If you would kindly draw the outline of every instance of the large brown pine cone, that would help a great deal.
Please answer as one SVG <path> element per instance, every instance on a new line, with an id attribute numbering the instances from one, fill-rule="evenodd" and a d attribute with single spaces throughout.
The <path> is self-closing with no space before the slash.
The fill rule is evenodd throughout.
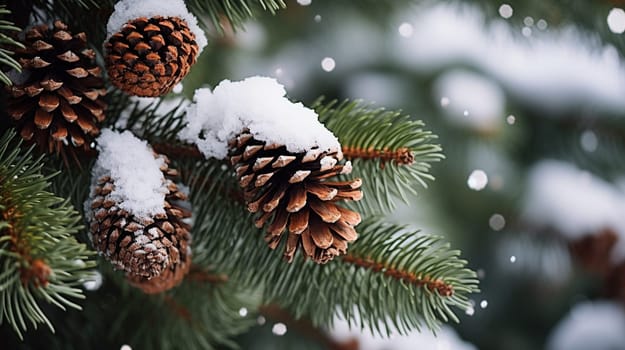
<path id="1" fill-rule="evenodd" d="M 166 212 L 150 218 L 139 218 L 122 209 L 109 195 L 115 188 L 115 182 L 108 176 L 101 177 L 95 185 L 91 206 L 92 214 L 90 230 L 94 247 L 118 269 L 125 270 L 129 279 L 134 285 L 144 284 L 146 290 L 153 290 L 157 287 L 174 287 L 188 271 L 191 252 L 190 247 L 190 226 L 182 220 L 191 216 L 191 212 L 180 205 L 187 197 L 178 188 L 171 178 L 177 175 L 177 171 L 168 167 L 168 161 L 166 157 L 155 154 L 155 157 L 162 157 L 165 161 L 161 169 L 165 176 L 168 192 L 163 205 Z M 160 279 L 151 282 L 155 277 Z"/>
<path id="2" fill-rule="evenodd" d="M 48 25 L 35 26 L 25 33 L 24 49 L 15 50 L 15 56 L 24 70 L 17 83 L 7 88 L 10 95 L 8 100 L 7 113 L 14 121 L 21 136 L 27 140 L 31 140 L 50 153 L 60 153 L 68 146 L 87 149 L 95 136 L 99 133 L 98 122 L 104 121 L 106 104 L 103 99 L 106 93 L 100 69 L 95 63 L 95 52 L 86 46 L 87 41 L 85 33 L 72 34 L 62 22 L 56 21 L 51 29 Z"/>
<path id="3" fill-rule="evenodd" d="M 340 182 L 327 180 L 333 176 L 351 173 L 351 163 L 338 164 L 343 157 L 339 149 L 328 153 L 317 149 L 299 153 L 289 153 L 283 145 L 270 144 L 254 139 L 250 133 L 244 132 L 230 143 L 230 160 L 236 171 L 240 186 L 244 189 L 244 197 L 250 212 L 257 213 L 256 226 L 260 228 L 269 223 L 265 238 L 270 248 L 275 249 L 279 244 L 283 235 L 287 236 L 284 257 L 291 263 L 299 246 L 303 248 L 304 255 L 321 264 L 326 263 L 338 255 L 345 254 L 349 243 L 357 239 L 357 233 L 353 227 L 361 221 L 360 214 L 335 204 L 342 200 L 358 200 L 362 198 L 361 179 L 356 179 Z"/>
<path id="4" fill-rule="evenodd" d="M 127 23 L 105 43 L 106 54 L 105 58 L 106 66 L 111 82 L 120 89 L 127 93 L 138 96 L 149 97 L 161 96 L 172 90 L 174 86 L 186 76 L 192 66 L 196 61 L 199 50 L 194 34 L 183 19 L 176 17 L 162 17 L 158 16 L 150 18 L 140 17 Z"/>

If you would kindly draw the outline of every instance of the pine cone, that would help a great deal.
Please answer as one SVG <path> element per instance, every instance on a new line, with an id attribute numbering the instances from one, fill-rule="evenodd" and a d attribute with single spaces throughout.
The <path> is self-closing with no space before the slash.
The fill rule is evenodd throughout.
<path id="1" fill-rule="evenodd" d="M 182 220 L 191 216 L 190 212 L 178 205 L 178 201 L 186 200 L 186 195 L 179 190 L 170 178 L 177 175 L 177 171 L 168 167 L 168 158 L 156 155 L 154 157 L 162 157 L 165 161 L 161 169 L 166 179 L 166 186 L 169 191 L 164 202 L 165 213 L 151 218 L 139 218 L 120 208 L 109 195 L 113 191 L 115 184 L 110 177 L 104 176 L 99 179 L 94 190 L 94 198 L 91 205 L 93 215 L 90 228 L 94 247 L 117 268 L 126 271 L 129 278 L 135 284 L 144 283 L 149 290 L 159 287 L 176 285 L 188 270 L 191 238 L 189 225 Z M 159 281 L 145 282 L 158 277 Z"/>
<path id="2" fill-rule="evenodd" d="M 130 94 L 145 97 L 161 96 L 167 93 L 186 76 L 192 66 L 196 61 L 199 49 L 195 39 L 195 35 L 184 20 L 177 17 L 162 17 L 158 16 L 150 18 L 141 17 L 127 23 L 105 43 L 106 56 L 105 61 L 111 82 L 120 89 Z"/>
<path id="3" fill-rule="evenodd" d="M 35 26 L 25 34 L 24 49 L 16 50 L 15 56 L 24 70 L 21 77 L 26 80 L 6 88 L 10 94 L 7 109 L 8 114 L 14 121 L 22 137 L 26 140 L 32 140 L 44 150 L 59 153 L 63 151 L 65 146 L 70 144 L 76 148 L 88 149 L 93 139 L 100 132 L 97 123 L 104 121 L 106 104 L 103 99 L 106 93 L 100 69 L 95 63 L 95 51 L 86 48 L 86 33 L 71 34 L 64 23 L 56 21 L 52 29 L 45 25 Z"/>
<path id="4" fill-rule="evenodd" d="M 230 143 L 230 160 L 236 171 L 240 186 L 244 189 L 244 197 L 250 212 L 257 213 L 256 226 L 261 229 L 269 221 L 265 239 L 271 249 L 275 249 L 279 244 L 284 232 L 288 231 L 284 256 L 287 261 L 292 262 L 297 249 L 301 244 L 305 255 L 317 263 L 323 264 L 346 252 L 348 243 L 353 242 L 358 237 L 354 227 L 361 221 L 360 214 L 334 204 L 340 200 L 358 200 L 362 198 L 361 179 L 339 182 L 326 181 L 330 177 L 351 172 L 351 163 L 336 165 L 343 158 L 339 150 L 328 153 L 313 149 L 307 152 L 295 153 L 288 152 L 283 145 L 270 144 L 257 140 L 248 132 L 244 132 Z"/>

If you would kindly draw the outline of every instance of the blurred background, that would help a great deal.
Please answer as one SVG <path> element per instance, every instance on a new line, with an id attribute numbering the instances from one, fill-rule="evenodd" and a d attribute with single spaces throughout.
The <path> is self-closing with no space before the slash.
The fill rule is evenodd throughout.
<path id="1" fill-rule="evenodd" d="M 444 328 L 435 338 L 429 331 L 384 340 L 350 330 L 340 320 L 321 345 L 319 335 L 304 324 L 258 318 L 258 327 L 237 339 L 243 348 L 269 349 L 313 347 L 343 349 L 514 350 L 518 349 L 583 350 L 625 349 L 625 194 L 625 40 L 625 2 L 613 0 L 416 1 L 395 0 L 291 0 L 287 10 L 249 22 L 243 31 L 226 31 L 225 37 L 215 35 L 208 49 L 186 80 L 181 93 L 190 98 L 200 82 L 242 79 L 255 74 L 275 77 L 286 86 L 291 98 L 309 104 L 322 94 L 329 99 L 362 99 L 388 109 L 400 109 L 427 124 L 438 136 L 447 158 L 433 167 L 436 180 L 389 219 L 447 237 L 480 276 L 482 293 L 473 296 L 474 306 L 461 315 L 461 323 Z"/>

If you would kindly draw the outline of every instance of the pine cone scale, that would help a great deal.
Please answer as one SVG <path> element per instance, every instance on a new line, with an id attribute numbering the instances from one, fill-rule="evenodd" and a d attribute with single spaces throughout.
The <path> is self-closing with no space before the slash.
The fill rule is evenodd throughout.
<path id="1" fill-rule="evenodd" d="M 349 224 L 345 221 L 340 221 L 335 224 L 331 226 L 332 231 L 338 235 L 344 240 L 348 242 L 352 242 L 356 240 L 358 236 L 353 226 Z"/>
<path id="2" fill-rule="evenodd" d="M 324 203 L 318 200 L 311 200 L 309 204 L 311 208 L 323 222 L 328 223 L 332 223 L 337 222 L 341 218 L 341 214 L 336 205 L 330 202 Z"/>
<path id="3" fill-rule="evenodd" d="M 51 135 L 55 141 L 61 141 L 66 138 L 68 134 L 68 129 L 61 125 L 57 125 L 59 126 L 56 126 L 56 130 L 53 131 Z"/>
<path id="4" fill-rule="evenodd" d="M 47 112 L 51 112 L 53 111 L 59 106 L 60 102 L 58 96 L 48 93 L 44 93 L 46 94 L 41 94 L 39 100 L 38 104 L 41 109 Z"/>
<path id="5" fill-rule="evenodd" d="M 38 109 L 35 113 L 34 124 L 40 129 L 47 129 L 50 125 L 52 122 L 52 114 L 43 110 L 44 109 Z"/>
<path id="6" fill-rule="evenodd" d="M 305 191 L 314 195 L 320 199 L 324 201 L 328 201 L 332 199 L 337 195 L 338 191 L 337 189 L 328 186 L 324 184 L 316 183 L 305 183 Z"/>
<path id="7" fill-rule="evenodd" d="M 294 213 L 299 211 L 306 206 L 307 202 L 307 194 L 306 196 L 307 191 L 304 186 L 300 184 L 301 185 L 294 185 L 290 191 L 289 195 L 289 199 L 286 210 L 289 212 Z"/>
<path id="8" fill-rule="evenodd" d="M 322 249 L 326 249 L 331 247 L 334 239 L 332 234 L 330 231 L 328 226 L 324 224 L 317 218 L 310 220 L 310 231 L 312 240 L 317 248 Z"/>
<path id="9" fill-rule="evenodd" d="M 300 234 L 308 227 L 309 219 L 309 211 L 307 207 L 303 209 L 290 215 L 289 226 L 289 232 L 295 234 Z"/>

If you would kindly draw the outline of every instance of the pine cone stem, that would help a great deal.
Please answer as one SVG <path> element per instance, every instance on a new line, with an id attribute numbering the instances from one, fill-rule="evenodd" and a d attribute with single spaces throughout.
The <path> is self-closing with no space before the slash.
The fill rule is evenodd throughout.
<path id="1" fill-rule="evenodd" d="M 450 297 L 454 294 L 453 286 L 440 279 L 434 279 L 426 274 L 417 274 L 399 269 L 397 269 L 384 263 L 378 262 L 370 258 L 362 258 L 354 256 L 350 254 L 346 254 L 340 258 L 346 263 L 351 264 L 364 269 L 370 270 L 376 273 L 381 273 L 392 278 L 405 283 L 414 285 L 418 287 L 424 287 L 431 291 L 437 291 L 439 295 L 446 297 Z"/>
<path id="2" fill-rule="evenodd" d="M 383 169 L 386 162 L 393 162 L 398 165 L 410 165 L 414 163 L 414 156 L 411 150 L 406 147 L 401 147 L 394 150 L 385 149 L 379 150 L 372 147 L 366 149 L 352 146 L 344 146 L 341 148 L 346 159 L 381 160 L 381 166 Z"/>

